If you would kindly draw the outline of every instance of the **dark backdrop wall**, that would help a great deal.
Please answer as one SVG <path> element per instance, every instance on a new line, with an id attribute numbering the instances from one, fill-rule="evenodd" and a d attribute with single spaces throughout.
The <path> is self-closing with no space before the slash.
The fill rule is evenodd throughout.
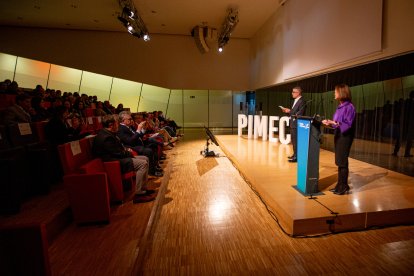
<path id="1" fill-rule="evenodd" d="M 256 92 L 256 102 L 262 103 L 263 114 L 284 116 L 277 105 L 289 106 L 292 104 L 291 91 L 294 86 L 301 86 L 304 92 L 304 97 L 308 100 L 313 100 L 308 104 L 306 115 L 313 116 L 318 114 L 322 118 L 332 118 L 337 106 L 333 90 L 336 85 L 342 83 L 348 84 L 351 88 L 353 102 L 357 110 L 357 129 L 356 140 L 352 149 L 351 157 L 409 175 L 414 176 L 414 158 L 409 156 L 404 157 L 407 153 L 406 149 L 414 130 L 414 52 L 403 55 L 362 65 L 293 82 L 258 90 Z M 323 141 L 321 148 L 333 151 L 332 130 L 323 129 Z M 408 149 L 408 155 L 412 155 L 414 149 Z"/>

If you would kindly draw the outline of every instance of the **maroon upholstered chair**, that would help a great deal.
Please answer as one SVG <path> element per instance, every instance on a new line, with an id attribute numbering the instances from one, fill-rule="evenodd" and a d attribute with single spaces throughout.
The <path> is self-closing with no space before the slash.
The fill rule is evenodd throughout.
<path id="1" fill-rule="evenodd" d="M 63 177 L 65 188 L 68 194 L 71 208 L 74 216 L 74 220 L 77 224 L 94 223 L 102 222 L 109 223 L 110 219 L 110 209 L 108 185 L 107 176 L 105 172 L 99 172 L 93 173 L 82 174 L 84 173 L 66 175 Z M 95 166 L 95 163 L 88 163 L 84 166 Z"/>
<path id="2" fill-rule="evenodd" d="M 135 175 L 134 171 L 122 174 L 121 172 L 120 161 L 102 162 L 102 159 L 97 158 L 92 160 L 85 165 L 80 167 L 80 172 L 86 174 L 99 173 L 106 173 L 108 179 L 108 183 L 110 195 L 111 202 L 123 202 L 127 198 L 129 194 L 135 191 L 135 185 L 133 185 Z"/>
<path id="3" fill-rule="evenodd" d="M 85 164 L 89 161 L 93 159 L 91 152 L 90 144 L 88 138 L 84 138 L 79 140 L 63 144 L 58 146 L 58 151 L 61 163 L 63 169 L 64 175 L 66 175 L 79 172 L 80 167 Z M 79 151 L 74 150 L 76 147 Z"/>
<path id="4" fill-rule="evenodd" d="M 48 245 L 46 232 L 46 228 L 44 224 L 30 224 L 28 225 L 24 225 L 2 226 L 0 229 L 0 275 L 44 275 L 49 276 L 51 273 L 48 250 Z"/>

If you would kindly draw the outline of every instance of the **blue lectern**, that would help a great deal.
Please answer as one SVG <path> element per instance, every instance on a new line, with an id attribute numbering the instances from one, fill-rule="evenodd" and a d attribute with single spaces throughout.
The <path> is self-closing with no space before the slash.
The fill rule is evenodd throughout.
<path id="1" fill-rule="evenodd" d="M 297 185 L 295 188 L 305 195 L 318 194 L 319 166 L 320 136 L 320 127 L 321 123 L 312 117 L 302 116 L 297 116 Z"/>

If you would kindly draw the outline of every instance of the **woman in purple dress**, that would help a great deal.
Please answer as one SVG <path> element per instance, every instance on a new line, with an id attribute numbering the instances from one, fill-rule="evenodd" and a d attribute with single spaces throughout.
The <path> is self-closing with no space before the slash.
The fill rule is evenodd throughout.
<path id="1" fill-rule="evenodd" d="M 331 191 L 338 195 L 342 195 L 348 193 L 350 188 L 348 184 L 348 177 L 349 173 L 348 162 L 348 158 L 355 134 L 355 119 L 356 113 L 355 108 L 352 102 L 351 92 L 349 88 L 346 84 L 340 84 L 335 87 L 335 98 L 339 103 L 332 120 L 325 119 L 321 122 L 325 125 L 335 129 L 334 135 L 335 155 L 335 163 L 338 167 L 338 181 L 336 186 Z"/>

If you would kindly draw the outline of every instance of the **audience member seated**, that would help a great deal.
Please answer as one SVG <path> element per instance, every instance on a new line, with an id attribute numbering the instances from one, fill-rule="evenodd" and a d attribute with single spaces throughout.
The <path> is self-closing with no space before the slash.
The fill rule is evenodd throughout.
<path id="1" fill-rule="evenodd" d="M 78 98 L 73 106 L 73 109 L 75 113 L 77 113 L 82 120 L 85 121 L 86 116 L 87 118 L 85 111 L 85 105 L 81 98 Z"/>
<path id="2" fill-rule="evenodd" d="M 32 96 L 36 97 L 40 97 L 43 98 L 45 93 L 45 91 L 43 87 L 41 86 L 43 85 L 38 84 L 32 92 Z"/>
<path id="3" fill-rule="evenodd" d="M 31 117 L 30 113 L 31 107 L 31 98 L 29 95 L 25 94 L 20 94 L 16 96 L 16 103 L 6 109 L 5 114 L 3 119 L 3 123 L 6 125 L 10 125 L 20 123 L 30 123 L 31 121 Z"/>
<path id="4" fill-rule="evenodd" d="M 44 100 L 47 101 L 54 103 L 53 102 L 57 99 L 55 98 L 59 98 L 56 96 L 56 92 L 55 90 L 47 89 L 45 95 Z"/>
<path id="5" fill-rule="evenodd" d="M 4 81 L 0 83 L 0 94 L 6 94 L 8 86 L 8 84 Z"/>
<path id="6" fill-rule="evenodd" d="M 51 116 L 54 116 L 56 112 L 56 111 L 59 107 L 63 105 L 62 99 L 60 98 L 54 98 L 52 102 L 51 100 L 51 106 L 48 111 L 53 115 Z"/>
<path id="7" fill-rule="evenodd" d="M 31 104 L 32 108 L 31 117 L 32 122 L 46 121 L 47 120 L 51 118 L 51 114 L 48 111 L 43 105 L 44 103 L 43 99 L 39 96 L 34 96 L 31 100 Z"/>
<path id="8" fill-rule="evenodd" d="M 123 111 L 119 113 L 119 119 L 120 125 L 118 131 L 118 136 L 123 144 L 133 149 L 137 154 L 147 156 L 149 160 L 149 174 L 160 177 L 163 176 L 162 172 L 162 168 L 159 166 L 158 145 L 155 143 L 145 145 L 142 139 L 143 135 L 140 131 L 135 131 L 130 127 L 135 124 L 132 119 L 130 111 Z M 143 121 L 142 124 L 146 124 Z"/>
<path id="9" fill-rule="evenodd" d="M 115 113 L 115 109 L 110 103 L 107 99 L 105 102 L 104 100 L 103 109 L 108 115 L 110 114 L 114 114 Z"/>
<path id="10" fill-rule="evenodd" d="M 177 141 L 177 137 L 173 137 L 164 129 L 160 129 L 156 124 L 154 121 L 154 118 L 153 113 L 147 113 L 146 116 L 147 125 L 146 123 L 146 129 L 148 133 L 157 134 L 158 134 L 164 138 L 164 142 L 170 143 L 168 144 L 171 146 L 173 146 L 172 142 L 173 143 Z"/>
<path id="11" fill-rule="evenodd" d="M 165 120 L 160 121 L 159 118 L 159 113 L 158 111 L 154 111 L 153 114 L 153 121 L 156 129 L 162 129 L 166 130 L 171 137 L 178 137 L 181 135 L 177 134 L 177 133 L 175 129 L 167 125 Z"/>
<path id="12" fill-rule="evenodd" d="M 72 104 L 69 98 L 68 98 L 64 100 L 63 101 L 63 105 L 65 109 L 64 116 L 65 119 L 70 117 L 73 116 L 74 112 L 74 110 L 72 106 Z"/>
<path id="13" fill-rule="evenodd" d="M 148 166 L 149 161 L 146 156 L 132 156 L 132 150 L 124 147 L 120 140 L 116 135 L 118 131 L 119 124 L 114 115 L 105 115 L 102 120 L 103 129 L 100 130 L 94 140 L 93 145 L 93 153 L 104 161 L 110 161 L 119 160 L 121 165 L 121 169 L 124 173 L 133 169 L 136 173 L 136 194 L 133 200 L 134 203 L 147 202 L 155 199 L 155 195 L 153 190 L 147 190 Z"/>
<path id="14" fill-rule="evenodd" d="M 12 81 L 8 86 L 7 90 L 6 91 L 7 94 L 21 94 L 21 89 L 19 87 L 17 82 L 16 81 Z"/>
<path id="15" fill-rule="evenodd" d="M 45 132 L 47 140 L 53 145 L 59 145 L 70 141 L 70 138 L 67 123 L 66 125 L 66 120 L 64 116 L 65 112 L 65 108 L 63 106 L 60 106 L 56 107 L 54 115 L 46 125 L 45 128 Z"/>
<path id="16" fill-rule="evenodd" d="M 68 140 L 71 141 L 79 140 L 91 134 L 92 133 L 88 132 L 83 122 L 78 115 L 74 114 L 69 120 L 71 120 L 71 125 L 68 129 Z"/>
<path id="17" fill-rule="evenodd" d="M 174 120 L 169 119 L 171 118 L 166 119 L 162 111 L 158 111 L 158 120 L 159 118 L 160 122 L 164 122 L 164 125 L 167 125 L 173 128 L 176 133 L 178 129 L 180 129 L 182 128 L 178 126 Z"/>
<path id="18" fill-rule="evenodd" d="M 161 135 L 159 133 L 155 133 L 151 130 L 148 128 L 148 124 L 146 118 L 145 119 L 146 113 L 140 113 L 135 115 L 134 119 L 135 123 L 134 127 L 135 131 L 138 131 L 145 135 L 142 138 L 144 142 L 144 144 L 151 143 L 155 143 L 165 150 L 169 150 L 173 148 L 173 144 L 167 141 L 165 143 L 165 138 Z M 140 123 L 145 122 L 145 125 Z"/>
<path id="19" fill-rule="evenodd" d="M 116 114 L 119 114 L 120 112 L 124 111 L 124 107 L 122 103 L 118 104 L 118 105 L 116 109 Z"/>
<path id="20" fill-rule="evenodd" d="M 95 116 L 104 116 L 108 114 L 103 110 L 103 103 L 100 101 L 99 100 L 96 104 L 96 108 L 94 112 L 95 112 Z"/>

